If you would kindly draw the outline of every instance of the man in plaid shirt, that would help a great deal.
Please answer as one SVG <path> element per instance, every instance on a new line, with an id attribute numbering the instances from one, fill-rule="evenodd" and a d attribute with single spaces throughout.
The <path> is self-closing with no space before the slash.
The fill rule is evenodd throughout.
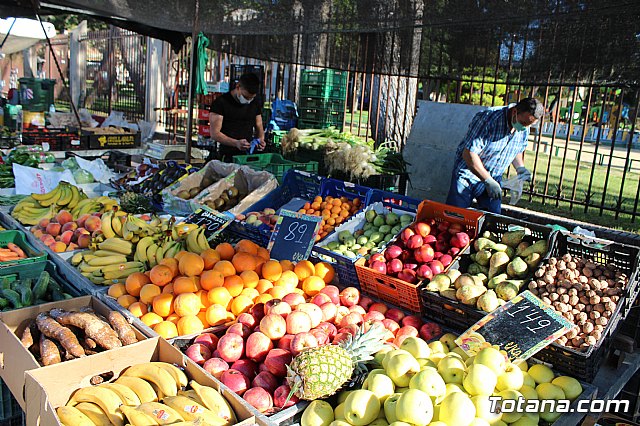
<path id="1" fill-rule="evenodd" d="M 527 146 L 529 127 L 540 119 L 544 113 L 544 106 L 535 98 L 525 98 L 513 106 L 489 108 L 476 114 L 470 124 L 467 134 L 458 147 L 448 196 L 447 204 L 465 208 L 470 206 L 475 198 L 480 209 L 496 213 L 501 213 L 501 198 L 502 192 L 500 184 L 503 175 L 511 163 L 514 166 L 520 179 L 526 181 L 531 180 L 531 172 L 524 167 L 523 153 Z"/>

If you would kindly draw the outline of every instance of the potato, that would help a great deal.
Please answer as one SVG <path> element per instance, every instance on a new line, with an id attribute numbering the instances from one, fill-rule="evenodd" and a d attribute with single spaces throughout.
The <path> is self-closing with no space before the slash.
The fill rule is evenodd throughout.
<path id="1" fill-rule="evenodd" d="M 596 319 L 596 324 L 603 325 L 601 326 L 606 326 L 608 322 L 608 319 L 605 317 L 600 317 Z"/>
<path id="2" fill-rule="evenodd" d="M 590 322 L 586 322 L 582 327 L 582 330 L 583 332 L 588 334 L 592 332 L 594 329 L 594 324 Z"/>

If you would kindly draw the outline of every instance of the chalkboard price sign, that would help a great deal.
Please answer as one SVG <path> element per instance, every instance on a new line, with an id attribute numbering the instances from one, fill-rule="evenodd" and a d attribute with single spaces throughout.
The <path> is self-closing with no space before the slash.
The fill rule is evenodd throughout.
<path id="1" fill-rule="evenodd" d="M 184 222 L 206 227 L 205 228 L 205 234 L 208 240 L 212 239 L 229 225 L 232 220 L 232 218 L 218 212 L 212 210 L 205 206 L 204 205 L 186 218 Z"/>
<path id="2" fill-rule="evenodd" d="M 288 260 L 295 262 L 306 260 L 309 256 L 319 230 L 320 224 L 322 217 L 316 216 L 306 215 L 287 210 L 281 210 L 268 246 L 272 258 L 279 260 Z"/>
<path id="3" fill-rule="evenodd" d="M 526 360 L 573 328 L 575 326 L 559 314 L 551 307 L 547 305 L 529 291 L 525 291 L 507 303 L 486 316 L 475 324 L 456 339 L 456 343 L 469 355 L 474 355 L 482 349 L 492 345 L 496 345 L 506 352 L 511 361 L 518 359 Z"/>

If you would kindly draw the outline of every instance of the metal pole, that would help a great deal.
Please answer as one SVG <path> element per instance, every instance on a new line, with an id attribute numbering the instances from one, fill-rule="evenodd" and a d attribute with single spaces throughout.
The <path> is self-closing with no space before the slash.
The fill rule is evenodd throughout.
<path id="1" fill-rule="evenodd" d="M 195 0 L 195 11 L 194 24 L 192 32 L 189 79 L 188 92 L 188 111 L 186 135 L 185 163 L 189 164 L 191 159 L 191 151 L 193 119 L 194 95 L 194 88 L 195 90 L 194 80 L 196 72 L 196 63 L 195 58 L 197 46 L 197 39 L 199 24 L 199 0 Z"/>

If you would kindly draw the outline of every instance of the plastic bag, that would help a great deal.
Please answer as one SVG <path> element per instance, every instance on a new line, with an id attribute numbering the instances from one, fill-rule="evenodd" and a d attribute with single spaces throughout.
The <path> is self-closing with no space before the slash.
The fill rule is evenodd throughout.
<path id="1" fill-rule="evenodd" d="M 101 158 L 96 159 L 92 161 L 85 160 L 81 157 L 75 157 L 77 163 L 80 168 L 89 172 L 90 172 L 95 180 L 104 184 L 108 184 L 111 180 L 116 178 L 116 176 L 107 166 Z"/>
<path id="2" fill-rule="evenodd" d="M 510 199 L 509 204 L 516 205 L 520 199 L 523 191 L 524 181 L 520 179 L 516 176 L 502 182 L 501 185 L 502 189 L 506 189 L 510 190 Z"/>
<path id="3" fill-rule="evenodd" d="M 61 181 L 65 181 L 75 185 L 76 182 L 71 171 L 67 170 L 60 172 L 22 166 L 14 163 L 12 166 L 15 179 L 16 195 L 36 193 L 41 194 L 46 193 L 54 189 Z"/>
<path id="4" fill-rule="evenodd" d="M 74 157 L 69 157 L 71 158 L 66 159 L 62 162 L 62 166 L 66 169 L 73 171 L 77 170 L 80 167 Z"/>
<path id="5" fill-rule="evenodd" d="M 89 171 L 83 169 L 77 168 L 73 173 L 74 178 L 78 184 L 86 184 L 93 183 L 95 182 L 94 177 Z"/>

